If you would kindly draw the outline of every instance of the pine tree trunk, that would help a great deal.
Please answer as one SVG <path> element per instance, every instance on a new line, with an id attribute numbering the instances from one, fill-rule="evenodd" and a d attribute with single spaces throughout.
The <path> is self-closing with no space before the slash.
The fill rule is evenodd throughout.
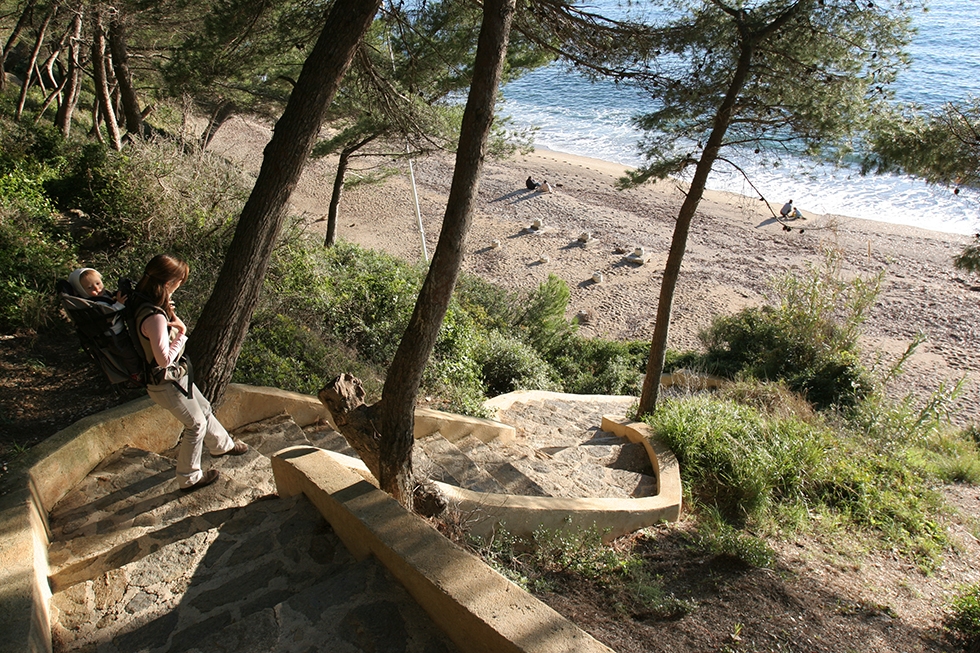
<path id="1" fill-rule="evenodd" d="M 201 137 L 201 148 L 206 150 L 219 128 L 235 113 L 236 109 L 235 103 L 229 100 L 223 100 L 220 104 L 209 120 L 208 125 Z"/>
<path id="2" fill-rule="evenodd" d="M 338 166 L 328 210 L 328 216 L 324 247 L 331 247 L 335 244 L 340 201 L 347 169 L 352 155 L 376 139 L 378 135 L 371 135 L 358 142 L 343 148 L 339 156 Z"/>
<path id="3" fill-rule="evenodd" d="M 7 57 L 17 43 L 18 39 L 24 28 L 28 23 L 33 15 L 33 11 L 37 3 L 37 0 L 31 0 L 25 7 L 0 54 L 0 91 L 4 90 L 6 86 L 5 61 Z"/>
<path id="4" fill-rule="evenodd" d="M 654 331 L 637 416 L 642 417 L 654 411 L 659 398 L 660 380 L 664 367 L 672 305 L 681 266 L 692 221 L 704 192 L 708 176 L 718 156 L 727 130 L 731 122 L 737 101 L 747 78 L 754 50 L 751 44 L 743 43 L 738 62 L 724 99 L 715 115 L 711 132 L 695 169 L 694 175 L 677 219 L 665 267 L 658 304 Z"/>
<path id="5" fill-rule="evenodd" d="M 129 63 L 125 24 L 121 11 L 117 9 L 110 15 L 109 36 L 109 44 L 112 57 L 112 61 L 126 123 L 127 133 L 133 137 L 141 139 L 145 136 L 143 118 L 129 68 Z"/>
<path id="6" fill-rule="evenodd" d="M 107 73 L 107 62 L 105 58 L 106 49 L 105 34 L 101 7 L 96 7 L 93 11 L 93 27 L 92 66 L 98 105 L 101 117 L 105 122 L 111 146 L 118 152 L 122 149 L 121 137 L 113 108 Z"/>
<path id="7" fill-rule="evenodd" d="M 453 178 L 438 244 L 410 320 L 387 374 L 381 400 L 380 487 L 411 509 L 413 500 L 412 447 L 414 443 L 414 410 L 423 371 L 433 349 L 463 261 L 466 236 L 472 222 L 488 135 L 492 124 L 499 83 L 506 54 L 511 24 L 515 11 L 516 0 L 486 0 L 474 69 L 474 75 L 462 120 Z"/>
<path id="8" fill-rule="evenodd" d="M 351 152 L 348 148 L 344 148 L 339 155 L 338 165 L 333 186 L 332 193 L 328 208 L 328 215 L 326 232 L 324 242 L 324 247 L 330 247 L 334 246 L 336 240 L 337 222 L 339 206 L 343 188 L 345 175 L 348 165 Z"/>
<path id="9" fill-rule="evenodd" d="M 65 138 L 69 138 L 73 114 L 78 101 L 80 85 L 80 71 L 79 52 L 83 14 L 80 6 L 72 20 L 72 34 L 69 41 L 68 54 L 68 68 L 62 97 L 55 120 L 55 125 Z"/>
<path id="10" fill-rule="evenodd" d="M 371 24 L 382 0 L 336 0 L 327 15 L 324 27 L 304 66 L 283 113 L 265 150 L 260 172 L 244 208 L 216 284 L 189 341 L 190 354 L 195 364 L 198 385 L 210 400 L 219 400 L 231 379 L 283 221 L 288 200 L 296 185 L 318 134 L 326 111 L 336 93 L 363 35 Z"/>
<path id="11" fill-rule="evenodd" d="M 20 121 L 26 102 L 27 94 L 33 78 L 37 60 L 40 50 L 43 44 L 47 28 L 51 21 L 57 11 L 58 4 L 55 4 L 44 20 L 39 30 L 31 56 L 27 67 L 27 71 L 23 82 L 20 96 L 16 111 L 16 120 Z"/>

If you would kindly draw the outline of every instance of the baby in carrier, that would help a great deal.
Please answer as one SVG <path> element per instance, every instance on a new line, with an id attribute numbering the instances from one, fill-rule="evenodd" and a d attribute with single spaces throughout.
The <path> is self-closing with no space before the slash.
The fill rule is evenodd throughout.
<path id="1" fill-rule="evenodd" d="M 72 272 L 67 281 L 58 281 L 58 290 L 62 304 L 75 327 L 82 346 L 99 365 L 112 384 L 127 383 L 139 385 L 143 367 L 127 327 L 126 294 L 118 290 L 114 295 L 105 290 L 101 274 L 92 268 L 79 268 Z"/>
<path id="2" fill-rule="evenodd" d="M 92 268 L 79 268 L 72 272 L 68 280 L 77 296 L 88 301 L 96 302 L 109 306 L 113 311 L 106 311 L 108 328 L 106 335 L 119 335 L 126 326 L 119 313 L 125 306 L 126 296 L 119 290 L 113 296 L 104 286 L 101 274 Z"/>

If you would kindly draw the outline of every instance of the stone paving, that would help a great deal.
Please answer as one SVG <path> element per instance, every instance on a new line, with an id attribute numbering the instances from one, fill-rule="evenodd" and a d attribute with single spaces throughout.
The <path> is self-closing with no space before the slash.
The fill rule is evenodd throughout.
<path id="1" fill-rule="evenodd" d="M 204 460 L 220 470 L 223 477 L 213 485 L 188 494 L 177 489 L 171 458 L 129 448 L 106 459 L 52 511 L 50 518 L 54 539 L 50 551 L 54 595 L 52 609 L 54 650 L 117 653 L 174 651 L 305 652 L 309 651 L 356 652 L 452 653 L 456 649 L 397 582 L 373 559 L 356 563 L 322 517 L 303 496 L 283 500 L 275 496 L 267 452 L 308 440 L 290 420 L 276 420 L 262 428 L 246 428 L 236 434 L 254 449 L 244 456 Z"/>
<path id="2" fill-rule="evenodd" d="M 629 442 L 599 429 L 603 415 L 625 415 L 633 399 L 611 398 L 603 401 L 588 402 L 559 399 L 549 399 L 515 404 L 500 415 L 500 420 L 517 428 L 517 441 L 513 447 L 529 453 L 525 458 L 513 457 L 513 464 L 541 485 L 551 496 L 571 498 L 584 497 L 634 498 L 657 495 L 657 487 L 650 461 L 643 446 Z"/>
<path id="3" fill-rule="evenodd" d="M 216 484 L 188 494 L 177 489 L 173 471 L 173 451 L 160 455 L 129 448 L 110 456 L 56 506 L 50 516 L 53 539 L 49 552 L 53 597 L 53 639 L 55 650 L 115 653 L 178 651 L 293 651 L 447 653 L 457 650 L 401 587 L 374 561 L 355 562 L 327 524 L 304 497 L 276 498 L 268 456 L 287 445 L 310 444 L 353 455 L 342 436 L 323 426 L 300 429 L 286 415 L 239 429 L 235 434 L 252 448 L 245 456 L 204 459 L 223 474 Z M 598 430 L 602 414 L 625 414 L 629 402 L 613 398 L 604 402 L 581 402 L 553 399 L 517 404 L 503 412 L 500 419 L 517 427 L 517 441 L 505 447 L 467 438 L 452 444 L 439 437 L 426 439 L 417 450 L 416 465 L 434 477 L 480 491 L 567 497 L 636 497 L 656 494 L 656 482 L 643 448 Z"/>

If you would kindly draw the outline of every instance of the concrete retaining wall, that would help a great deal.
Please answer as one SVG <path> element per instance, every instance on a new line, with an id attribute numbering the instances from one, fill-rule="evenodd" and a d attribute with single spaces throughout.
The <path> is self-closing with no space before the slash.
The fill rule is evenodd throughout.
<path id="1" fill-rule="evenodd" d="M 364 480 L 363 476 L 335 461 L 345 459 L 307 446 L 282 451 L 272 459 L 278 488 L 284 494 L 305 493 L 322 512 L 355 556 L 377 555 L 464 652 L 521 651 L 541 653 L 610 651 L 599 643 L 468 554 L 450 544 L 432 528 Z M 0 644 L 0 652 L 51 652 L 47 548 L 50 542 L 47 515 L 51 508 L 110 454 L 128 445 L 157 453 L 173 448 L 182 427 L 169 413 L 144 398 L 83 419 L 35 446 L 7 475 L 0 486 Z M 539 526 L 554 528 L 572 525 L 601 527 L 611 537 L 663 520 L 677 519 L 680 511 L 680 480 L 674 455 L 651 441 L 644 425 L 605 417 L 601 428 L 644 444 L 657 473 L 660 495 L 641 499 L 560 499 L 478 494 L 443 484 L 443 490 L 457 501 L 457 508 L 486 516 L 474 527 L 490 529 L 502 520 L 512 532 L 529 533 Z M 316 398 L 275 389 L 231 385 L 217 414 L 228 430 L 286 412 L 301 426 L 331 418 Z M 514 439 L 514 428 L 497 422 L 420 409 L 416 415 L 416 438 L 437 432 L 453 440 L 472 434 L 484 441 Z"/>

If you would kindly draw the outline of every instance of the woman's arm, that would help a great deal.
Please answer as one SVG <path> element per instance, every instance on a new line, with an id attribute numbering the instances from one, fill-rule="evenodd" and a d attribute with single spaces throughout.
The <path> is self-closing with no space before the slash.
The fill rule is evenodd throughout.
<path id="1" fill-rule="evenodd" d="M 178 329 L 178 336 L 171 342 L 169 336 L 169 325 L 165 316 L 161 314 L 153 314 L 143 321 L 141 327 L 142 332 L 149 340 L 156 364 L 162 367 L 167 367 L 177 359 L 187 339 L 186 334 L 183 329 Z"/>

